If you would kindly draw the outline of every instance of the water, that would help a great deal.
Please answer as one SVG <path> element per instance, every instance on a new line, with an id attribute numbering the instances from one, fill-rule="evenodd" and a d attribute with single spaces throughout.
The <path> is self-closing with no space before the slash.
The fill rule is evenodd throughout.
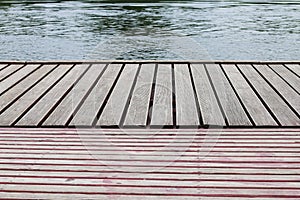
<path id="1" fill-rule="evenodd" d="M 93 59 L 194 59 L 241 60 L 299 60 L 300 54 L 300 0 L 278 1 L 267 0 L 203 1 L 191 1 L 127 0 L 104 0 L 58 1 L 18 1 L 0 0 L 0 60 L 70 60 Z"/>

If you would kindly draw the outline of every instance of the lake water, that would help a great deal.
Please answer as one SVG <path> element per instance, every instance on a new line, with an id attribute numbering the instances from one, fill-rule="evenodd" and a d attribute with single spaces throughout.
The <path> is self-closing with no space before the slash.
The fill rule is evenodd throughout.
<path id="1" fill-rule="evenodd" d="M 127 1 L 123 0 L 57 1 L 19 1 L 0 0 L 0 60 L 54 60 L 109 59 L 189 59 L 248 60 L 300 60 L 300 0 L 278 1 L 267 0 L 205 1 L 173 1 L 145 0 Z"/>

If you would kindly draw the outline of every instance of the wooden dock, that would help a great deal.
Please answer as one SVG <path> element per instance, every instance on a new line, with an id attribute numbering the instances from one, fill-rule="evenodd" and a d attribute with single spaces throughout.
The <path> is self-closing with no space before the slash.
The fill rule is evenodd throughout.
<path id="1" fill-rule="evenodd" d="M 95 199 L 123 200 L 136 199 L 155 200 L 159 199 L 178 200 L 249 200 L 300 199 L 300 62 L 206 61 L 139 61 L 9 62 L 2 61 L 0 65 L 0 199 Z"/>
<path id="2" fill-rule="evenodd" d="M 157 62 L 138 62 L 128 63 L 124 62 L 72 63 L 4 63 L 0 65 L 0 126 L 5 127 L 80 127 L 129 128 L 188 128 L 218 126 L 233 128 L 270 127 L 300 127 L 300 103 L 299 99 L 300 89 L 300 70 L 299 63 L 286 64 L 282 63 L 225 63 Z"/>

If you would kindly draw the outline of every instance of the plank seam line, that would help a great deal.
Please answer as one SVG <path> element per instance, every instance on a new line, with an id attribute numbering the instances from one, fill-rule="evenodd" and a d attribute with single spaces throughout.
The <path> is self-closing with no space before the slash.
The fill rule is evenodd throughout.
<path id="1" fill-rule="evenodd" d="M 300 78 L 300 77 L 295 71 L 291 69 L 287 66 L 285 65 L 287 64 L 282 64 L 282 65 L 294 74 L 299 78 Z M 300 68 L 300 64 L 298 64 L 299 66 Z M 269 64 L 268 63 L 268 65 L 269 65 Z"/>
<path id="2" fill-rule="evenodd" d="M 198 165 L 191 166 L 187 165 L 167 165 L 163 167 L 165 168 L 186 169 L 200 169 L 198 168 L 205 169 L 211 168 L 222 169 L 268 169 L 272 170 L 276 169 L 285 170 L 300 170 L 300 168 L 298 167 L 282 167 L 277 166 L 273 167 L 267 166 L 256 166 L 258 165 L 250 166 L 232 166 L 228 165 L 222 166 L 214 166 L 216 165 L 208 166 L 203 166 L 199 165 L 202 163 L 198 163 Z M 35 166 L 62 166 L 81 167 L 107 167 L 107 165 L 105 164 L 97 164 L 93 163 L 85 164 L 63 163 L 59 163 L 51 162 L 47 163 L 43 162 L 44 163 L 39 163 L 35 162 L 25 162 L 27 163 L 21 162 L 0 162 L 0 164 L 5 165 L 21 165 L 26 166 L 30 165 Z M 145 165 L 141 165 L 125 164 L 127 165 L 121 164 L 111 164 L 108 166 L 113 167 L 125 167 L 123 166 L 130 167 L 140 167 L 144 168 L 155 167 L 161 167 L 161 165 L 155 165 L 151 164 Z"/>
<path id="3" fill-rule="evenodd" d="M 20 94 L 7 105 L 0 111 L 0 115 L 4 112 L 16 102 L 17 102 L 18 98 L 19 99 L 29 91 L 33 88 L 46 77 L 56 69 L 57 69 L 58 65 L 56 65 L 56 66 L 40 78 L 24 91 Z"/>
<path id="4" fill-rule="evenodd" d="M 4 77 L 1 79 L 0 80 L 1 83 L 3 81 L 14 74 L 25 67 L 27 65 L 25 64 L 23 65 L 22 65 L 18 68 Z"/>
<path id="5" fill-rule="evenodd" d="M 248 118 L 254 127 L 256 127 L 256 125 L 252 117 L 246 107 L 244 103 L 239 95 L 237 91 L 233 85 L 227 74 L 224 69 L 222 65 L 220 63 L 219 65 L 222 71 L 230 85 L 242 107 Z"/>
<path id="6" fill-rule="evenodd" d="M 158 198 L 165 197 L 217 197 L 215 198 L 223 197 L 221 198 L 229 197 L 234 198 L 232 197 L 247 198 L 294 198 L 292 199 L 300 198 L 300 195 L 288 195 L 264 194 L 238 194 L 216 193 L 212 194 L 198 193 L 149 193 L 141 192 L 143 193 L 129 192 L 87 192 L 67 191 L 65 192 L 60 192 L 60 194 L 79 195 L 104 195 L 111 196 L 109 195 L 118 196 L 129 196 L 158 197 Z M 21 193 L 42 194 L 57 194 L 57 191 L 53 191 L 33 190 L 34 191 L 28 190 L 17 190 L 13 189 L 11 190 L 1 190 L 0 192 L 11 193 Z M 11 200 L 6 198 L 4 199 L 1 200 Z"/>
<path id="7" fill-rule="evenodd" d="M 281 169 L 281 172 L 274 172 L 260 173 L 256 172 L 252 173 L 242 172 L 202 172 L 198 170 L 183 172 L 180 170 L 176 171 L 150 172 L 152 173 L 147 172 L 143 172 L 146 174 L 157 175 L 157 174 L 164 175 L 172 174 L 173 175 L 200 175 L 198 174 L 207 175 L 218 175 L 222 176 L 227 175 L 243 175 L 252 176 L 250 175 L 257 176 L 274 176 L 272 175 L 278 176 L 282 175 L 283 176 L 299 176 L 299 174 L 295 173 L 281 173 L 286 169 Z M 15 171 L 22 172 L 54 172 L 63 173 L 61 172 L 70 173 L 104 173 L 111 174 L 109 173 L 115 174 L 113 173 L 124 174 L 132 174 L 132 172 L 125 172 L 121 170 L 110 171 L 102 170 L 83 170 L 77 169 L 73 170 L 53 169 L 41 169 L 13 168 L 1 168 L 1 170 L 6 171 L 12 171 L 17 172 Z M 214 168 L 210 168 L 208 169 L 214 170 Z M 277 168 L 273 168 L 276 169 L 277 171 Z"/>
<path id="8" fill-rule="evenodd" d="M 139 193 L 133 192 L 101 192 L 90 192 L 84 191 L 80 192 L 76 191 L 65 191 L 63 192 L 59 192 L 61 194 L 66 194 L 73 195 L 77 194 L 88 195 L 108 195 L 108 196 L 112 195 L 117 196 L 137 196 L 160 197 L 158 198 L 165 197 L 170 197 L 174 196 L 179 197 L 223 197 L 221 198 L 227 197 L 254 198 L 291 198 L 295 199 L 296 198 L 300 198 L 300 195 L 288 195 L 282 194 L 284 195 L 268 194 L 238 194 L 216 193 L 212 194 L 198 193 L 147 193 L 143 192 Z M 1 193 L 5 192 L 6 193 L 22 193 L 41 194 L 57 194 L 58 192 L 57 191 L 39 190 L 23 190 L 9 189 L 3 190 L 4 189 L 0 190 Z M 6 199 L 1 199 L 4 200 Z"/>
<path id="9" fill-rule="evenodd" d="M 190 80 L 192 85 L 194 96 L 195 101 L 197 110 L 198 118 L 198 119 L 200 123 L 200 127 L 204 127 L 204 121 L 203 119 L 201 110 L 198 96 L 196 90 L 195 82 L 194 81 L 193 74 L 191 68 L 190 64 L 191 65 L 189 62 L 188 67 L 190 78 Z"/>
<path id="10" fill-rule="evenodd" d="M 26 115 L 26 113 L 32 109 L 48 92 L 52 90 L 52 88 L 60 82 L 74 67 L 76 65 L 74 65 L 69 68 L 71 69 L 69 69 L 57 80 L 52 84 L 51 84 L 49 88 L 45 91 L 36 99 L 34 101 L 29 107 L 27 107 L 25 111 L 19 116 L 18 117 L 11 125 L 11 126 L 15 126 L 22 117 Z"/>
<path id="11" fill-rule="evenodd" d="M 222 179 L 202 178 L 201 179 L 195 178 L 147 178 L 149 177 L 145 178 L 148 180 L 167 181 L 206 181 L 227 182 L 258 182 L 287 183 L 299 183 L 299 179 L 281 179 L 273 180 L 275 179 L 270 180 L 266 179 Z M 13 177 L 20 178 L 18 177 L 27 178 L 34 178 L 38 179 L 53 178 L 53 179 L 57 178 L 61 178 L 88 179 L 93 179 L 97 180 L 102 179 L 123 180 L 141 180 L 145 181 L 144 177 L 111 177 L 102 176 L 104 177 L 90 176 L 64 176 L 46 175 L 42 176 L 36 175 L 0 175 L 0 177 L 9 177 L 9 178 Z M 0 190 L 0 191 L 4 191 L 2 190 Z"/>
<path id="12" fill-rule="evenodd" d="M 42 64 L 40 65 L 29 73 L 25 75 L 25 76 L 20 79 L 15 83 L 1 93 L 0 96 L 1 96 L 14 87 L 24 80 L 39 69 L 44 65 Z"/>
<path id="13" fill-rule="evenodd" d="M 253 67 L 257 72 L 267 83 L 276 93 L 286 104 L 293 112 L 298 118 L 299 119 L 300 119 L 300 115 L 283 96 L 270 82 L 266 77 L 264 77 L 262 73 L 253 65 L 252 65 Z"/>
<path id="14" fill-rule="evenodd" d="M 0 70 L 1 71 L 10 66 L 12 64 L 5 64 Z"/>
<path id="15" fill-rule="evenodd" d="M 137 80 L 140 73 L 142 64 L 139 64 L 138 68 L 133 81 L 131 87 L 130 91 L 127 98 L 124 109 L 123 109 L 120 121 L 118 125 L 119 127 L 123 128 L 124 126 L 124 122 L 128 112 L 129 105 L 130 105 L 134 90 L 136 86 Z"/>
<path id="16" fill-rule="evenodd" d="M 299 95 L 300 95 L 300 94 L 290 83 L 277 72 L 269 65 L 268 64 L 265 66 L 269 66 L 267 67 L 269 68 L 278 76 L 287 84 Z"/>
<path id="17" fill-rule="evenodd" d="M 125 64 L 122 64 L 121 68 L 118 73 L 118 74 L 113 83 L 105 98 L 96 115 L 93 120 L 92 125 L 92 127 L 96 127 L 97 123 L 100 118 L 100 117 L 104 110 L 105 106 L 106 106 L 109 99 L 119 79 L 125 67 Z"/>
<path id="18" fill-rule="evenodd" d="M 149 129 L 150 127 L 152 117 L 153 109 L 154 98 L 156 86 L 156 82 L 158 71 L 158 65 L 156 62 L 153 76 L 152 84 L 151 88 L 150 99 L 147 111 L 148 113 L 146 123 L 146 128 Z"/>
<path id="19" fill-rule="evenodd" d="M 229 126 L 229 123 L 224 111 L 223 107 L 222 106 L 216 90 L 211 78 L 210 74 L 209 73 L 206 65 L 205 64 L 203 65 L 207 76 L 209 80 L 210 85 L 213 91 L 219 107 L 223 118 L 225 122 L 226 126 Z"/>
<path id="20" fill-rule="evenodd" d="M 279 127 L 283 127 L 282 126 L 280 122 L 277 118 L 273 112 L 264 100 L 260 95 L 258 92 L 247 77 L 246 76 L 239 67 L 238 65 L 235 65 L 238 70 L 244 78 L 253 91 L 265 107 L 274 120 L 278 125 Z M 249 67 L 253 67 L 251 64 Z"/>
<path id="21" fill-rule="evenodd" d="M 106 64 L 105 66 L 96 79 L 85 94 L 83 98 L 81 99 L 79 103 L 76 107 L 71 115 L 64 126 L 67 127 L 68 127 L 74 117 L 80 109 L 83 104 L 90 94 L 93 89 L 94 91 L 94 89 L 96 85 L 99 81 L 100 79 L 103 75 L 108 67 L 109 64 Z M 89 65 L 92 66 L 92 65 L 93 64 Z M 73 126 L 76 127 L 76 125 Z"/>
<path id="22" fill-rule="evenodd" d="M 26 148 L 22 147 L 0 147 L 0 149 L 9 150 L 24 150 L 29 151 L 36 150 L 40 151 L 49 150 L 53 150 L 53 148 L 35 147 Z M 300 151 L 291 150 L 289 151 L 284 150 L 278 151 L 270 151 L 274 148 L 259 147 L 260 148 L 269 149 L 269 151 L 265 151 L 265 150 L 262 152 L 281 153 L 300 153 Z M 55 148 L 55 150 L 62 151 L 66 150 L 69 151 L 86 151 L 86 149 L 82 148 Z M 142 149 L 144 150 L 127 150 L 125 151 L 132 152 L 153 152 L 153 150 L 152 149 L 148 150 L 146 149 Z M 230 153 L 234 151 L 232 150 L 230 151 L 226 150 L 215 150 L 209 152 Z M 244 151 L 238 150 L 244 153 L 258 153 L 262 151 L 246 150 L 248 151 L 242 150 Z M 187 149 L 186 152 L 199 152 L 199 150 L 194 150 L 195 148 L 191 149 Z M 100 149 L 103 151 L 113 151 L 115 150 L 107 149 Z M 171 152 L 173 151 L 164 150 L 164 152 Z M 247 148 L 250 149 L 255 149 L 253 148 Z M 230 149 L 228 148 L 223 148 L 226 149 Z M 259 148 L 258 147 L 254 147 L 257 148 Z M 284 146 L 283 149 L 285 148 Z M 221 147 L 220 149 L 222 149 Z"/>
<path id="23" fill-rule="evenodd" d="M 177 113 L 176 106 L 176 98 L 175 94 L 176 95 L 175 76 L 174 64 L 171 64 L 171 75 L 172 79 L 171 77 L 172 81 L 172 116 L 173 124 L 173 128 L 174 128 L 178 127 L 176 126 L 177 124 L 176 119 L 177 121 L 176 116 L 176 111 Z"/>
<path id="24" fill-rule="evenodd" d="M 41 120 L 38 124 L 37 127 L 41 127 L 42 125 L 46 120 L 53 112 L 57 107 L 69 93 L 81 79 L 86 73 L 90 68 L 91 67 L 91 63 L 80 76 L 68 89 L 60 98 L 51 108 L 49 112 L 47 113 L 46 114 Z"/>
<path id="25" fill-rule="evenodd" d="M 78 186 L 99 187 L 128 187 L 155 188 L 208 188 L 215 189 L 213 188 L 220 189 L 247 189 L 268 190 L 272 189 L 293 190 L 299 190 L 300 188 L 298 187 L 282 187 L 270 186 L 266 187 L 250 186 L 243 186 L 245 187 L 239 186 L 216 186 L 210 185 L 204 186 L 196 185 L 194 186 L 184 185 L 141 185 L 125 184 L 127 185 L 121 184 L 123 185 L 117 184 L 96 184 L 82 183 L 78 184 L 74 183 L 45 183 L 25 182 L 12 182 L 2 181 L 0 184 L 4 184 L 27 185 L 37 185 L 41 184 L 42 185 L 63 186 Z"/>

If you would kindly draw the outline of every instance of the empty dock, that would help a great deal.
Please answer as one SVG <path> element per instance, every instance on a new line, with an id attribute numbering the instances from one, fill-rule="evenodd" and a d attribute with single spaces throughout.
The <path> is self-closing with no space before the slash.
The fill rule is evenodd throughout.
<path id="1" fill-rule="evenodd" d="M 235 61 L 97 61 L 7 62 L 1 61 L 0 66 L 0 199 L 141 199 L 203 199 L 207 200 L 286 199 L 300 199 L 300 62 L 295 61 L 281 62 Z"/>
<path id="2" fill-rule="evenodd" d="M 65 63 L 20 63 L 14 64 L 3 63 L 0 67 L 0 79 L 1 83 L 0 94 L 0 126 L 7 127 L 86 127 L 119 128 L 188 128 L 216 126 L 227 127 L 298 127 L 300 123 L 300 103 L 299 98 L 300 86 L 299 75 L 299 63 L 286 64 L 270 63 L 224 63 L 142 62 L 129 63 L 123 62 L 99 63 Z"/>

